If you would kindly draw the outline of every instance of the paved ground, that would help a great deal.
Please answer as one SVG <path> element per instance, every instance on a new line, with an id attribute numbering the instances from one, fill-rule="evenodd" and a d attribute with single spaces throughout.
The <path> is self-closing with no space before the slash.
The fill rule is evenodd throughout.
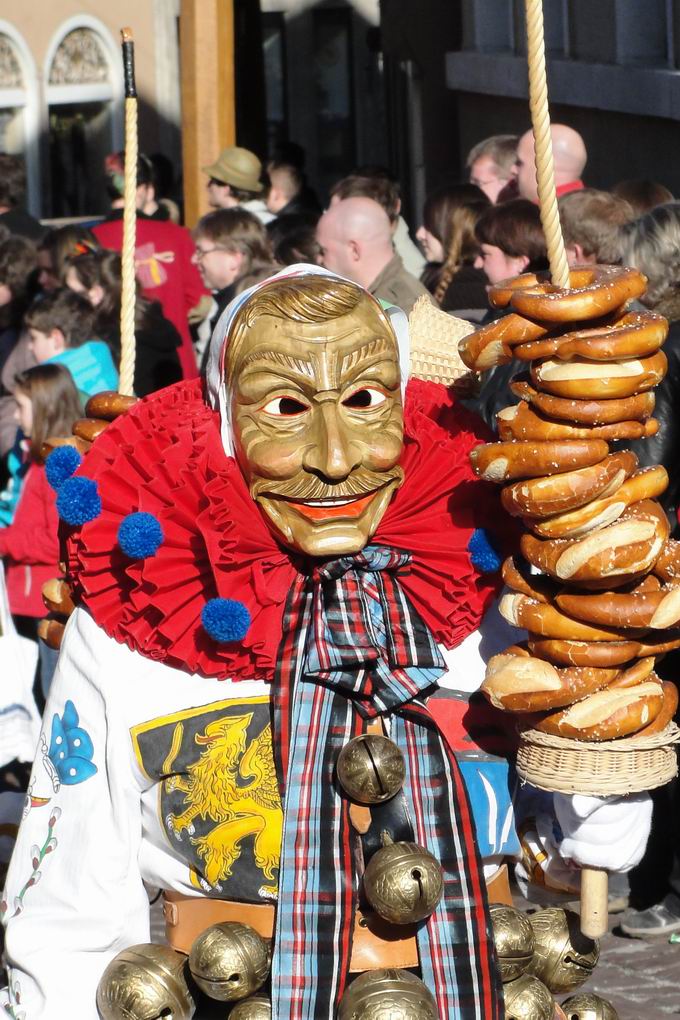
<path id="1" fill-rule="evenodd" d="M 680 1016 L 680 945 L 669 945 L 667 937 L 642 941 L 615 934 L 611 931 L 602 939 L 600 960 L 591 980 L 583 987 L 610 1000 L 617 1010 L 620 1020 L 650 1020 L 670 1016 Z M 616 931 L 616 917 L 609 924 Z"/>
<path id="2" fill-rule="evenodd" d="M 680 1016 L 680 945 L 669 944 L 667 936 L 644 940 L 630 939 L 617 930 L 618 915 L 611 915 L 608 934 L 601 939 L 600 959 L 592 977 L 579 991 L 591 991 L 609 1000 L 617 1010 L 619 1020 L 657 1020 L 669 1016 Z M 515 903 L 521 910 L 529 906 L 515 889 Z M 557 1001 L 563 1001 L 567 996 L 559 995 Z"/>

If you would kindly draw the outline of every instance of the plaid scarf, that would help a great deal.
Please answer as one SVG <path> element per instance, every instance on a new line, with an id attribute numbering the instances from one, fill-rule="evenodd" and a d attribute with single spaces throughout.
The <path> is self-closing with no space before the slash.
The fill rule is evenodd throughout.
<path id="1" fill-rule="evenodd" d="M 273 1020 L 332 1020 L 347 983 L 360 878 L 356 866 L 358 836 L 351 827 L 348 800 L 337 791 L 335 765 L 340 748 L 365 729 L 365 719 L 390 714 L 391 736 L 403 752 L 408 767 L 404 791 L 410 809 L 416 839 L 441 862 L 446 890 L 438 907 L 417 933 L 422 977 L 436 997 L 441 1020 L 500 1020 L 502 1001 L 481 870 L 467 797 L 457 762 L 435 725 L 421 697 L 446 669 L 435 639 L 403 593 L 397 574 L 409 565 L 410 555 L 386 547 L 368 546 L 359 554 L 342 557 L 314 568 L 311 576 L 298 575 L 288 597 L 273 693 L 276 757 L 285 809 L 272 978 Z"/>

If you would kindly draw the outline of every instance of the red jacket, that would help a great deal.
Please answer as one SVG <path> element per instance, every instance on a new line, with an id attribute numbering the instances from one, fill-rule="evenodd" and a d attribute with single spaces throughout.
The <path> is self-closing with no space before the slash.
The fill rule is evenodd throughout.
<path id="1" fill-rule="evenodd" d="M 0 555 L 4 559 L 10 608 L 12 614 L 41 618 L 47 614 L 41 595 L 42 584 L 58 575 L 59 567 L 58 515 L 56 508 L 56 495 L 48 483 L 43 465 L 32 464 L 27 473 L 12 524 L 0 530 Z"/>
<path id="2" fill-rule="evenodd" d="M 199 374 L 188 325 L 188 314 L 208 292 L 204 287 L 198 270 L 191 260 L 195 247 L 189 231 L 171 222 L 159 221 L 138 215 L 135 256 L 137 276 L 147 298 L 160 302 L 165 317 L 173 323 L 180 335 L 182 342 L 178 352 L 184 379 L 194 378 Z M 95 226 L 93 231 L 101 245 L 112 250 L 120 251 L 122 246 L 123 223 L 122 215 Z"/>

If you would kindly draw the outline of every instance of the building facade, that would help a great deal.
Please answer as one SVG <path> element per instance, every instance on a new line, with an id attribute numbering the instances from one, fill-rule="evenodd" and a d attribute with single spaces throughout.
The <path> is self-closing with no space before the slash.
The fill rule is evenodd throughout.
<path id="1" fill-rule="evenodd" d="M 177 34 L 178 0 L 118 0 L 117 4 L 89 3 L 86 14 L 75 0 L 33 0 L 29 3 L 12 5 L 10 16 L 0 19 L 0 150 L 24 154 L 27 163 L 29 209 L 37 216 L 66 217 L 106 212 L 108 202 L 104 186 L 103 161 L 106 154 L 123 146 L 123 87 L 119 29 L 127 24 L 133 27 L 137 54 L 137 79 L 139 94 L 140 137 L 147 152 L 162 151 L 175 161 L 179 158 L 180 91 Z"/>
<path id="2" fill-rule="evenodd" d="M 624 178 L 655 178 L 680 196 L 680 2 L 671 0 L 544 0 L 549 95 L 552 121 L 570 124 L 584 136 L 589 156 L 585 177 L 591 186 L 607 188 Z M 428 0 L 417 8 L 407 0 L 381 0 L 382 20 L 386 60 L 409 61 L 429 101 L 416 112 L 401 111 L 401 118 L 421 119 L 423 137 L 419 145 L 431 156 L 425 161 L 428 188 L 463 177 L 466 152 L 479 140 L 497 133 L 523 133 L 529 126 L 524 0 L 453 0 L 447 6 Z"/>
<path id="3" fill-rule="evenodd" d="M 119 29 L 128 24 L 134 31 L 139 114 L 139 148 L 148 154 L 161 153 L 170 159 L 181 179 L 180 0 L 117 0 L 115 6 L 102 0 L 89 0 L 85 14 L 78 0 L 33 0 L 5 7 L 8 16 L 0 19 L 0 150 L 25 154 L 28 174 L 28 208 L 37 216 L 53 218 L 99 215 L 108 209 L 103 170 L 104 155 L 123 146 L 123 88 Z M 237 141 L 256 150 L 264 161 L 281 141 L 295 141 L 307 151 L 307 174 L 322 196 L 333 181 L 357 164 L 386 162 L 382 66 L 378 42 L 379 0 L 241 0 L 234 0 Z"/>

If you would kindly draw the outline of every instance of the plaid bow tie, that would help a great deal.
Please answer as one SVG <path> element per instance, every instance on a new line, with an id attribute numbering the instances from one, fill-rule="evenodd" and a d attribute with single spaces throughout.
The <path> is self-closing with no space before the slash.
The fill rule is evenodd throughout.
<path id="1" fill-rule="evenodd" d="M 467 797 L 456 760 L 437 729 L 420 695 L 434 687 L 446 667 L 435 639 L 404 594 L 397 577 L 408 566 L 410 555 L 385 547 L 369 546 L 359 554 L 339 558 L 316 567 L 310 576 L 299 576 L 288 597 L 274 689 L 275 752 L 282 789 L 284 820 L 272 979 L 273 1020 L 332 1020 L 347 982 L 360 875 L 355 874 L 357 835 L 350 824 L 349 802 L 337 789 L 334 766 L 342 746 L 365 730 L 365 718 L 390 714 L 391 737 L 404 753 L 408 772 L 404 788 L 415 836 L 443 864 L 445 891 L 439 906 L 418 932 L 422 978 L 436 996 L 441 1020 L 498 1020 L 502 1015 L 502 997 L 493 959 L 493 944 Z"/>

